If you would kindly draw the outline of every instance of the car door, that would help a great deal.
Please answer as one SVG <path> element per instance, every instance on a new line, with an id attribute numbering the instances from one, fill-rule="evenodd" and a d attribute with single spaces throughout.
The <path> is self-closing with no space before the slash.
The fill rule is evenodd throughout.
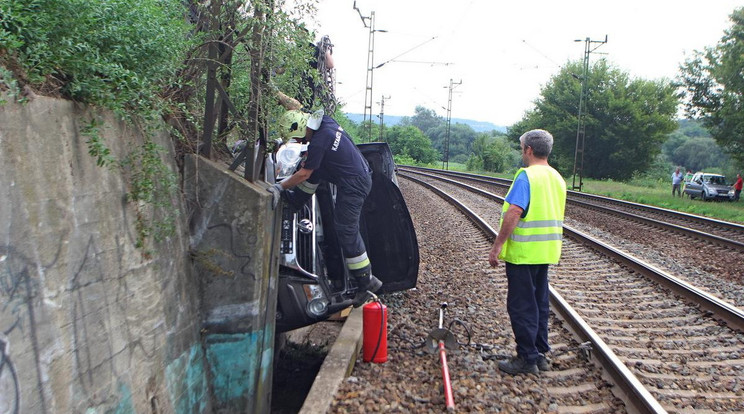
<path id="1" fill-rule="evenodd" d="M 371 191 L 363 206 L 361 222 L 361 231 L 372 266 L 372 273 L 383 282 L 380 293 L 388 293 L 412 288 L 416 286 L 419 263 L 419 253 L 416 235 L 410 215 L 404 199 L 397 184 L 393 156 L 387 143 L 368 143 L 356 145 L 367 160 L 373 172 L 373 183 Z"/>
<path id="2" fill-rule="evenodd" d="M 689 194 L 691 198 L 700 197 L 702 196 L 702 174 L 696 173 L 692 178 L 690 182 L 686 187 L 685 191 Z"/>

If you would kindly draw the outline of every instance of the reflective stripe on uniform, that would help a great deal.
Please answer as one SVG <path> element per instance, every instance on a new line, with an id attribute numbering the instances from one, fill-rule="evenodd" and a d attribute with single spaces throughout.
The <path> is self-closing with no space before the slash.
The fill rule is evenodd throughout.
<path id="1" fill-rule="evenodd" d="M 303 181 L 303 182 L 297 185 L 297 188 L 302 191 L 308 194 L 314 194 L 317 189 L 319 185 L 319 183 L 313 184 L 306 181 Z"/>
<path id="2" fill-rule="evenodd" d="M 517 227 L 524 228 L 539 228 L 543 227 L 547 228 L 552 227 L 557 227 L 562 228 L 563 224 L 562 220 L 543 220 L 531 221 L 527 222 L 520 220 L 517 225 Z"/>
<path id="3" fill-rule="evenodd" d="M 551 233 L 553 234 L 522 235 L 516 235 L 512 234 L 509 239 L 519 242 L 530 242 L 545 241 L 562 240 L 562 234 Z"/>
<path id="4" fill-rule="evenodd" d="M 364 252 L 360 255 L 355 257 L 345 259 L 348 269 L 352 270 L 356 270 L 361 269 L 367 266 L 370 266 L 370 260 L 369 260 L 366 252 Z"/>
<path id="5" fill-rule="evenodd" d="M 510 239 L 519 242 L 545 241 L 558 240 L 562 240 L 562 230 L 563 220 L 546 220 L 526 221 L 520 220 L 517 224 L 517 228 L 522 229 L 530 229 L 529 233 L 520 233 L 516 228 L 514 233 L 510 237 Z M 535 230 L 539 231 L 542 230 L 542 233 L 536 233 Z"/>

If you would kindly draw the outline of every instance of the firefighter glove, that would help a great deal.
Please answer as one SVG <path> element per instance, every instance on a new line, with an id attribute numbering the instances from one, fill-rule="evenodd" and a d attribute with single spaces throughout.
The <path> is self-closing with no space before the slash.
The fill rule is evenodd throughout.
<path id="1" fill-rule="evenodd" d="M 281 192 L 282 194 L 283 189 L 279 183 L 276 183 L 266 189 L 272 194 L 272 209 L 275 209 L 281 197 Z"/>

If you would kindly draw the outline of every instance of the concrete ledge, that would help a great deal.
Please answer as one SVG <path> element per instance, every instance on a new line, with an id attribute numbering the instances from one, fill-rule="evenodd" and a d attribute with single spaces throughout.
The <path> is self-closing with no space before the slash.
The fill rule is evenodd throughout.
<path id="1" fill-rule="evenodd" d="M 316 378 L 298 414 L 316 414 L 328 412 L 341 383 L 352 371 L 362 344 L 362 307 L 354 309 L 348 317 L 330 351 L 325 358 Z"/>

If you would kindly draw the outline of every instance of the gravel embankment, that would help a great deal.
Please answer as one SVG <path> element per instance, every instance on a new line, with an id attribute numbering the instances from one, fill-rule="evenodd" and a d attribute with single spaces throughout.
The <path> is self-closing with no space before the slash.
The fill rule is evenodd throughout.
<path id="1" fill-rule="evenodd" d="M 361 354 L 350 377 L 343 383 L 330 412 L 337 413 L 391 412 L 408 413 L 442 412 L 445 408 L 441 369 L 438 355 L 426 352 L 421 346 L 430 331 L 437 327 L 440 303 L 448 302 L 444 326 L 456 319 L 461 320 L 471 333 L 471 345 L 448 351 L 448 362 L 457 412 L 576 412 L 580 408 L 585 412 L 626 412 L 623 403 L 611 394 L 609 384 L 601 378 L 601 371 L 587 360 L 579 345 L 558 319 L 551 315 L 551 335 L 553 371 L 536 375 L 511 376 L 498 371 L 497 362 L 514 354 L 514 343 L 505 303 L 506 287 L 503 265 L 491 270 L 486 261 L 491 244 L 463 217 L 431 192 L 406 180 L 400 180 L 417 231 L 421 260 L 417 290 L 384 296 L 383 300 L 389 308 L 388 331 L 388 361 L 383 364 L 364 363 Z M 457 324 L 451 327 L 460 342 L 468 342 L 464 326 Z M 494 203 L 494 210 L 500 210 L 500 206 Z"/>

